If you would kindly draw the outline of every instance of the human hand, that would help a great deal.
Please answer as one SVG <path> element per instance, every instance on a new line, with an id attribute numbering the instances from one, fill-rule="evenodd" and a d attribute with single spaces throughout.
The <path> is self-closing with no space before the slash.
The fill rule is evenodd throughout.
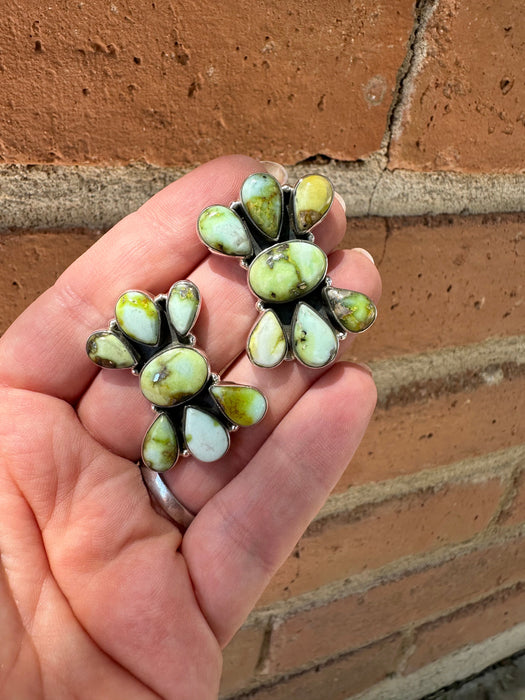
<path id="1" fill-rule="evenodd" d="M 375 404 L 375 386 L 367 370 L 341 361 L 323 371 L 310 370 L 292 361 L 269 371 L 252 366 L 242 351 L 257 314 L 244 270 L 227 259 L 209 255 L 195 233 L 196 221 L 205 205 L 234 201 L 245 178 L 262 166 L 249 158 L 234 156 L 211 161 L 172 184 L 114 227 L 68 269 L 7 331 L 0 342 L 0 555 L 0 630 L 0 696 L 7 698 L 175 698 L 179 700 L 207 700 L 217 696 L 221 669 L 221 651 L 247 616 L 267 584 L 322 505 L 359 444 Z M 166 291 L 175 280 L 189 278 L 199 287 L 204 304 L 194 331 L 215 372 L 227 367 L 222 379 L 260 387 L 269 400 L 269 412 L 259 425 L 235 434 L 229 454 L 213 465 L 185 459 L 164 477 L 175 495 L 197 516 L 184 535 L 153 509 L 136 465 L 143 436 L 152 419 L 151 409 L 130 372 L 100 372 L 85 355 L 85 341 L 93 330 L 106 326 L 121 292 L 140 288 L 155 295 Z M 330 256 L 329 274 L 336 286 L 353 287 L 377 301 L 381 285 L 376 267 L 358 251 L 337 251 Z M 346 217 L 337 201 L 315 231 L 316 241 L 328 253 L 343 239 Z"/>

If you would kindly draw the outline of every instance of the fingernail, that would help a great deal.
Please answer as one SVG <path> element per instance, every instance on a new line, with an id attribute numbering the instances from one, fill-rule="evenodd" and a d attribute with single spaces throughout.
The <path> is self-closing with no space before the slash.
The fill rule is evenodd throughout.
<path id="1" fill-rule="evenodd" d="M 346 214 L 346 204 L 344 198 L 336 191 L 334 191 L 334 198 L 339 202 L 342 207 L 345 214 Z"/>
<path id="2" fill-rule="evenodd" d="M 286 169 L 280 164 L 275 162 L 269 161 L 260 161 L 265 168 L 267 172 L 275 177 L 282 186 L 287 183 L 288 177 L 288 173 Z"/>
<path id="3" fill-rule="evenodd" d="M 362 248 L 353 248 L 352 250 L 361 254 L 368 258 L 375 266 L 375 262 L 373 256 L 366 250 Z"/>

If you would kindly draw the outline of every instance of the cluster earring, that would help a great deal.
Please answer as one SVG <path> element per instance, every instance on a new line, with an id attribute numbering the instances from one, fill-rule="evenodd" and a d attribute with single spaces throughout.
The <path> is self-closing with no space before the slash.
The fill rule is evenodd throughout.
<path id="1" fill-rule="evenodd" d="M 155 472 L 162 473 L 172 468 L 181 456 L 192 455 L 202 462 L 212 462 L 221 458 L 229 449 L 231 431 L 257 424 L 266 414 L 267 402 L 264 394 L 255 387 L 220 381 L 220 377 L 211 371 L 207 356 L 195 346 L 195 338 L 191 331 L 199 313 L 201 302 L 198 288 L 191 281 L 183 280 L 175 283 L 167 294 L 153 298 L 143 291 L 130 290 L 121 295 L 116 304 L 115 317 L 110 323 L 108 329 L 95 331 L 88 339 L 86 348 L 89 358 L 100 367 L 112 369 L 130 369 L 138 376 L 141 392 L 151 403 L 156 417 L 145 434 L 142 445 L 142 465 Z"/>
<path id="2" fill-rule="evenodd" d="M 360 292 L 333 287 L 327 274 L 328 260 L 323 250 L 315 244 L 312 229 L 327 215 L 333 200 L 333 187 L 327 177 L 314 174 L 301 178 L 294 187 L 283 186 L 269 173 L 256 173 L 246 179 L 241 188 L 240 199 L 229 206 L 211 205 L 200 214 L 197 226 L 199 236 L 205 245 L 213 252 L 239 259 L 248 272 L 248 286 L 258 299 L 257 306 L 260 316 L 249 334 L 246 349 L 251 362 L 257 366 L 269 368 L 278 366 L 285 359 L 296 359 L 307 367 L 324 368 L 335 360 L 340 342 L 349 333 L 361 333 L 372 325 L 377 315 L 376 307 L 368 297 Z"/>

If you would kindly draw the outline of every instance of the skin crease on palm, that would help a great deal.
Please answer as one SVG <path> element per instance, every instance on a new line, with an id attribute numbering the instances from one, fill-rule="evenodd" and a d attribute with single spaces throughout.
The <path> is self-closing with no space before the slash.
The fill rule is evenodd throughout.
<path id="1" fill-rule="evenodd" d="M 371 375 L 361 366 L 339 362 L 319 372 L 288 361 L 272 371 L 253 367 L 242 350 L 256 316 L 255 299 L 246 286 L 246 272 L 231 260 L 209 255 L 195 233 L 196 219 L 205 205 L 235 201 L 244 178 L 263 169 L 260 163 L 244 156 L 227 156 L 203 165 L 168 187 L 114 227 L 69 268 L 58 281 L 22 314 L 0 340 L 0 558 L 0 698 L 164 698 L 180 700 L 209 700 L 217 697 L 221 670 L 221 651 L 243 622 L 279 565 L 283 563 L 347 466 L 364 433 L 377 396 Z M 194 331 L 213 368 L 225 379 L 260 387 L 269 399 L 269 412 L 258 426 L 234 434 L 230 452 L 216 464 L 184 459 L 166 477 L 175 495 L 198 515 L 183 537 L 176 527 L 154 511 L 136 466 L 142 438 L 153 417 L 132 373 L 99 371 L 85 355 L 85 341 L 93 330 L 106 327 L 117 298 L 125 289 L 142 289 L 155 295 L 167 291 L 176 279 L 189 278 L 199 286 L 204 305 Z M 329 273 L 335 286 L 352 287 L 378 301 L 381 281 L 373 263 L 361 251 L 336 251 L 329 256 Z M 345 231 L 345 215 L 338 201 L 315 230 L 316 242 L 329 253 L 337 247 Z"/>

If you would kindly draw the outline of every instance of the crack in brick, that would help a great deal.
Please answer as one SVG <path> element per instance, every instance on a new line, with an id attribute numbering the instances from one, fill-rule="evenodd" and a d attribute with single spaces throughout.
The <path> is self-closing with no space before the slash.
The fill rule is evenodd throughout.
<path id="1" fill-rule="evenodd" d="M 425 53 L 425 43 L 424 34 L 429 20 L 436 8 L 439 0 L 417 0 L 414 9 L 414 25 L 408 43 L 406 55 L 398 71 L 393 99 L 387 118 L 387 124 L 382 144 L 382 149 L 388 161 L 392 135 L 401 118 L 401 114 L 405 105 L 408 101 L 412 90 L 412 79 L 417 71 L 421 58 Z"/>

